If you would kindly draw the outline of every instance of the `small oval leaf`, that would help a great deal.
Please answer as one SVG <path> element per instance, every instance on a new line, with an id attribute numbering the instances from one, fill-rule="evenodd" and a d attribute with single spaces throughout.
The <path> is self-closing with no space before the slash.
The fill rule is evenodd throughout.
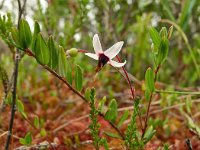
<path id="1" fill-rule="evenodd" d="M 25 137 L 26 144 L 29 145 L 32 143 L 32 136 L 30 132 L 28 132 Z"/>
<path id="2" fill-rule="evenodd" d="M 54 41 L 52 36 L 50 36 L 47 43 L 50 53 L 50 59 L 48 65 L 50 68 L 55 69 L 56 69 L 56 68 L 58 64 L 58 52 L 57 47 L 55 43 L 55 41 Z"/>
<path id="3" fill-rule="evenodd" d="M 24 49 L 28 48 L 30 46 L 32 39 L 32 35 L 29 24 L 28 23 L 26 20 L 22 19 L 20 22 L 19 29 L 19 40 L 20 46 Z"/>
<path id="4" fill-rule="evenodd" d="M 40 31 L 40 27 L 37 21 L 36 20 L 34 26 L 34 30 L 33 37 L 31 47 L 32 51 L 35 53 L 36 40 L 37 36 Z"/>
<path id="5" fill-rule="evenodd" d="M 105 119 L 111 121 L 111 122 L 115 122 L 116 119 L 118 114 L 117 107 L 118 107 L 117 104 L 116 100 L 114 99 L 113 98 L 109 104 L 108 110 L 107 111 L 105 115 Z"/>
<path id="6" fill-rule="evenodd" d="M 154 45 L 156 49 L 156 51 L 159 47 L 161 39 L 158 32 L 155 28 L 151 27 L 149 30 L 149 33 Z"/>
<path id="7" fill-rule="evenodd" d="M 66 58 L 64 50 L 62 46 L 59 46 L 58 57 L 58 71 L 61 76 L 65 77 L 70 84 L 72 84 L 72 74 L 71 65 L 70 67 L 69 63 Z"/>
<path id="8" fill-rule="evenodd" d="M 118 128 L 121 127 L 121 126 L 128 117 L 129 116 L 129 112 L 130 111 L 126 110 L 121 117 L 117 126 Z"/>
<path id="9" fill-rule="evenodd" d="M 40 32 L 37 36 L 36 40 L 35 51 L 35 55 L 38 62 L 44 65 L 47 65 L 49 62 L 50 57 L 49 50 L 45 41 Z"/>
<path id="10" fill-rule="evenodd" d="M 161 40 L 158 52 L 156 59 L 157 60 L 157 64 L 160 65 L 166 60 L 168 54 L 169 44 L 167 37 L 163 37 L 165 38 L 161 38 L 163 39 Z"/>
<path id="11" fill-rule="evenodd" d="M 145 144 L 150 141 L 156 132 L 157 131 L 153 129 L 153 126 L 150 126 L 145 133 L 143 139 L 143 141 Z"/>
<path id="12" fill-rule="evenodd" d="M 145 83 L 147 90 L 150 90 L 148 91 L 153 92 L 155 88 L 154 85 L 154 74 L 151 68 L 148 68 L 145 75 Z"/>
<path id="13" fill-rule="evenodd" d="M 37 116 L 35 116 L 34 121 L 34 126 L 37 128 L 39 128 L 40 124 L 39 121 L 39 117 Z"/>

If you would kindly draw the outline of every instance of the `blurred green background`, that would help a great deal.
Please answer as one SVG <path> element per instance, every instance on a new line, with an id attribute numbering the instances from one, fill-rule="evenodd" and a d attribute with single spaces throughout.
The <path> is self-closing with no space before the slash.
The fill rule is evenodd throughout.
<path id="1" fill-rule="evenodd" d="M 89 0 L 35 0 L 27 2 L 24 17 L 27 19 L 33 30 L 33 26 L 34 20 L 38 20 L 42 28 L 43 35 L 54 35 L 59 44 L 63 46 L 66 50 L 74 47 L 87 50 L 93 53 L 92 38 L 95 33 L 98 33 L 104 49 L 108 48 L 118 41 L 124 41 L 125 43 L 120 54 L 122 58 L 127 60 L 126 69 L 139 80 L 143 80 L 146 69 L 150 66 L 153 66 L 153 60 L 151 50 L 151 43 L 148 28 L 154 26 L 159 31 L 164 26 L 169 27 L 172 25 L 160 22 L 163 19 L 168 19 L 179 25 L 189 40 L 189 45 L 191 46 L 194 57 L 193 59 L 180 33 L 175 28 L 170 43 L 169 55 L 160 72 L 158 80 L 167 84 L 177 85 L 183 87 L 194 87 L 200 84 L 200 80 L 193 61 L 194 58 L 199 68 L 200 60 L 200 25 L 200 1 L 196 0 L 107 0 L 103 1 Z M 0 12 L 6 14 L 9 10 L 12 17 L 17 23 L 17 1 L 13 0 L 0 0 Z M 93 70 L 97 63 L 81 54 L 75 60 L 82 66 L 84 66 L 84 70 L 89 71 Z M 0 47 L 1 63 L 8 66 L 8 68 L 12 68 L 8 61 L 9 59 L 12 60 L 12 55 L 8 55 L 5 44 L 1 41 Z M 28 63 L 30 67 L 28 72 L 36 67 L 31 59 L 25 57 L 22 63 Z M 42 76 L 37 74 L 35 72 L 35 76 Z M 26 71 L 26 67 L 22 69 Z"/>

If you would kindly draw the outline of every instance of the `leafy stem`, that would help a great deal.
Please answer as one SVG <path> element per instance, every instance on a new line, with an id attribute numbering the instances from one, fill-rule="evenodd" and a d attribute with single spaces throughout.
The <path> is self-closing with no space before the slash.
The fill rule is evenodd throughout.
<path id="1" fill-rule="evenodd" d="M 145 120 L 144 129 L 142 133 L 142 138 L 143 138 L 147 129 L 148 123 L 149 113 L 152 100 L 154 91 L 153 90 L 150 94 L 150 96 L 147 109 Z M 160 68 L 160 65 L 158 65 L 155 70 L 154 73 L 154 85 L 157 79 L 157 75 Z"/>
<path id="2" fill-rule="evenodd" d="M 133 86 L 132 85 L 127 72 L 125 68 L 126 67 L 122 67 L 123 70 L 126 77 L 126 79 L 129 85 L 131 92 L 133 100 L 135 100 L 135 90 Z M 142 117 L 141 116 L 140 112 L 138 112 L 139 119 L 141 130 L 143 131 Z M 120 62 L 121 62 L 121 58 L 120 60 L 119 56 L 116 56 L 117 60 Z"/>
<path id="3" fill-rule="evenodd" d="M 186 35 L 179 25 L 178 25 L 174 22 L 167 19 L 162 19 L 161 22 L 171 24 L 172 25 L 178 30 L 182 37 L 185 42 L 186 46 L 187 47 L 192 58 L 192 60 L 193 62 L 199 77 L 200 77 L 200 68 L 195 57 L 194 53 L 190 44 L 189 43 L 188 39 Z"/>
<path id="4" fill-rule="evenodd" d="M 44 65 L 38 62 L 38 63 L 52 74 L 60 80 L 66 85 L 67 85 L 70 90 L 71 90 L 83 100 L 84 100 L 84 102 L 88 103 L 88 100 L 79 92 L 66 81 L 66 79 L 61 76 L 49 67 L 46 65 Z M 109 120 L 109 124 L 113 127 L 111 128 L 114 128 L 122 138 L 123 140 L 124 138 L 124 137 L 123 133 L 119 130 L 117 126 L 110 121 Z M 35 56 L 30 49 L 25 49 L 26 54 L 35 58 Z M 100 111 L 99 114 L 98 112 L 99 116 L 103 117 L 103 118 L 105 117 L 104 114 L 103 115 Z"/>
<path id="5" fill-rule="evenodd" d="M 16 103 L 17 87 L 18 71 L 19 63 L 19 59 L 20 55 L 19 50 L 18 48 L 15 54 L 14 72 L 14 74 L 13 88 L 12 93 L 12 104 L 11 113 L 9 125 L 7 138 L 5 148 L 5 150 L 8 150 L 9 148 L 10 143 L 12 134 L 12 131 L 14 119 L 16 108 Z M 18 0 L 18 8 L 19 12 L 18 21 L 18 29 L 19 27 L 19 23 L 21 19 L 21 17 L 23 13 L 26 3 L 26 0 L 24 0 L 24 3 L 22 7 L 21 4 L 20 0 Z"/>

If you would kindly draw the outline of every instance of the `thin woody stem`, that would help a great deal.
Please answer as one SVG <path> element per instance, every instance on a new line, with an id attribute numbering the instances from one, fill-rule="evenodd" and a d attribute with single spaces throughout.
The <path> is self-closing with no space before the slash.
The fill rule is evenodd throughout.
<path id="1" fill-rule="evenodd" d="M 142 133 L 142 139 L 146 131 L 148 124 L 148 120 L 150 108 L 153 96 L 153 92 L 151 92 L 150 99 L 148 105 L 146 114 L 145 121 L 144 129 Z M 158 65 L 155 70 L 154 73 L 154 85 L 157 79 L 157 75 L 160 68 L 160 65 Z"/>
<path id="2" fill-rule="evenodd" d="M 128 83 L 130 88 L 133 100 L 135 99 L 135 89 L 132 85 L 127 72 L 125 68 L 126 67 L 122 67 L 123 70 L 125 75 L 125 79 Z M 138 112 L 139 119 L 140 125 L 142 132 L 144 130 L 143 127 L 141 114 Z M 79 49 L 78 51 L 83 53 L 87 53 L 88 51 L 87 50 Z M 121 63 L 121 58 L 120 60 L 119 56 L 116 56 L 117 60 Z"/>
<path id="3" fill-rule="evenodd" d="M 44 65 L 40 63 L 39 64 L 47 70 L 56 77 L 60 80 L 66 85 L 68 86 L 70 90 L 71 90 L 83 100 L 84 100 L 84 102 L 88 103 L 88 100 L 79 92 L 68 83 L 65 79 L 66 78 L 64 78 L 58 74 L 56 72 L 46 65 Z M 118 128 L 116 125 L 109 121 L 108 122 L 118 133 L 122 138 L 122 139 L 126 139 L 125 138 L 123 134 Z M 31 56 L 35 58 L 35 56 L 32 52 L 31 50 L 27 49 L 25 51 L 27 55 Z M 103 117 L 104 118 L 105 118 L 104 113 L 103 115 L 100 111 L 99 113 L 99 116 Z"/>
<path id="4" fill-rule="evenodd" d="M 128 76 L 128 74 L 125 68 L 125 67 L 122 66 L 122 68 L 124 72 L 127 79 L 128 83 L 130 87 L 131 92 L 133 100 L 135 99 L 135 89 L 132 85 L 130 80 Z M 119 56 L 116 56 L 117 60 L 121 63 L 121 58 L 120 60 Z"/>
<path id="5" fill-rule="evenodd" d="M 122 67 L 122 68 L 127 79 L 127 81 L 129 85 L 131 92 L 133 100 L 135 99 L 135 89 L 132 85 L 127 72 L 125 68 L 126 67 Z M 143 127 L 141 114 L 138 112 L 139 120 L 141 128 L 142 132 L 143 131 Z M 116 56 L 117 60 L 121 63 L 121 58 L 120 60 L 119 56 Z"/>
<path id="6" fill-rule="evenodd" d="M 17 49 L 15 54 L 14 71 L 13 75 L 14 75 L 13 87 L 12 94 L 12 101 L 11 114 L 9 124 L 8 133 L 5 146 L 5 150 L 8 150 L 9 148 L 12 135 L 12 131 L 14 120 L 15 113 L 16 109 L 17 88 L 18 71 L 19 63 L 19 59 L 20 55 L 19 53 L 19 49 Z M 18 9 L 19 13 L 18 20 L 18 29 L 19 27 L 19 23 L 21 19 L 23 12 L 25 8 L 26 2 L 26 0 L 24 0 L 24 3 L 22 7 L 20 0 L 16 1 L 18 2 Z"/>

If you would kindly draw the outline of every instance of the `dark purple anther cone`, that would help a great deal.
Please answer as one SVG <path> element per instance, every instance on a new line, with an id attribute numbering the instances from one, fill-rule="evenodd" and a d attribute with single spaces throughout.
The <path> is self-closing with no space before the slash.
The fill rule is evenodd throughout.
<path id="1" fill-rule="evenodd" d="M 109 58 L 107 56 L 102 53 L 103 54 L 99 54 L 99 58 L 98 65 L 96 69 L 96 71 L 100 71 L 105 64 L 109 61 Z"/>

